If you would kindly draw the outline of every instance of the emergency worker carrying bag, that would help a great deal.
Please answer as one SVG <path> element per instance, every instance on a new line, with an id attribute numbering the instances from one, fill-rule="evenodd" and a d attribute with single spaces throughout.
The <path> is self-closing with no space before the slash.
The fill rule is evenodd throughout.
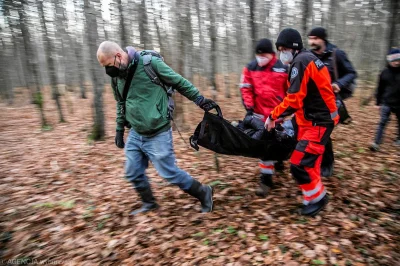
<path id="1" fill-rule="evenodd" d="M 252 138 L 238 128 L 234 126 L 228 121 L 223 118 L 222 112 L 219 106 L 216 107 L 217 114 L 205 112 L 203 119 L 196 128 L 194 133 L 190 138 L 190 145 L 198 151 L 200 146 L 220 154 L 242 156 L 255 158 L 259 158 L 265 160 L 275 160 L 279 161 L 288 159 L 293 151 L 297 142 L 295 136 L 290 136 L 286 134 L 283 128 L 279 129 L 279 126 L 270 132 L 265 131 L 265 138 L 258 140 Z"/>

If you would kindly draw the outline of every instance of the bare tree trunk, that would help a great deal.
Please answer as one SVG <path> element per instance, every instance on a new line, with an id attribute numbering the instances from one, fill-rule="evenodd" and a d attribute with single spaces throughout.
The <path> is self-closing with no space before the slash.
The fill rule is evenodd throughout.
<path id="1" fill-rule="evenodd" d="M 209 4 L 210 26 L 209 30 L 210 30 L 211 52 L 211 67 L 210 80 L 212 88 L 212 97 L 215 102 L 216 100 L 217 91 L 216 84 L 216 76 L 217 62 L 216 58 L 217 52 L 216 54 L 217 40 L 217 34 L 215 25 L 216 21 L 216 15 L 214 11 L 213 5 L 213 1 L 209 0 Z M 219 162 L 217 153 L 214 153 L 214 159 L 217 172 L 219 172 L 220 168 L 219 167 Z"/>
<path id="2" fill-rule="evenodd" d="M 33 47 L 31 46 L 32 42 L 28 28 L 27 22 L 25 17 L 25 13 L 24 9 L 27 4 L 26 0 L 21 0 L 23 1 L 17 3 L 16 7 L 18 11 L 21 32 L 23 39 L 23 41 L 25 52 L 26 63 L 28 72 L 28 86 L 30 89 L 34 89 L 34 92 L 31 92 L 33 96 L 34 104 L 36 104 L 40 112 L 41 117 L 41 121 L 42 127 L 46 127 L 47 123 L 45 117 L 43 107 L 43 97 L 40 86 L 39 70 L 38 72 L 39 67 L 36 60 L 36 56 L 33 50 Z"/>
<path id="3" fill-rule="evenodd" d="M 117 0 L 118 9 L 120 22 L 119 23 L 119 27 L 121 43 L 121 47 L 125 47 L 129 45 L 128 40 L 128 34 L 126 30 L 124 17 L 123 10 L 122 2 L 121 0 Z"/>
<path id="4" fill-rule="evenodd" d="M 202 47 L 206 46 L 205 45 L 205 41 L 202 24 L 202 19 L 200 5 L 200 0 L 196 0 L 195 3 L 197 16 L 198 24 L 197 26 L 199 31 L 199 47 L 200 47 L 199 51 L 196 52 L 198 65 L 198 68 L 202 70 L 202 73 L 200 74 L 204 74 L 205 69 L 204 66 L 205 66 L 207 61 L 203 51 L 202 52 Z"/>
<path id="5" fill-rule="evenodd" d="M 94 94 L 94 122 L 92 130 L 91 138 L 94 140 L 100 140 L 104 138 L 105 134 L 105 120 L 103 108 L 103 75 L 99 72 L 100 68 L 97 61 L 96 54 L 98 37 L 96 17 L 102 17 L 92 4 L 98 3 L 98 0 L 84 0 L 84 10 L 86 23 L 85 24 L 88 39 L 88 43 L 90 50 L 94 52 L 90 56 L 90 73 Z"/>
<path id="6" fill-rule="evenodd" d="M 400 5 L 399 0 L 391 0 L 390 3 L 391 3 L 390 7 L 391 5 L 390 11 L 391 9 L 391 15 L 388 23 L 389 27 L 389 33 L 388 40 L 389 38 L 388 46 L 388 50 L 398 45 L 399 45 L 399 40 L 400 38 L 396 36 L 396 27 L 400 20 Z"/>
<path id="7" fill-rule="evenodd" d="M 139 10 L 139 15 L 140 17 L 139 24 L 140 40 L 141 44 L 145 50 L 152 49 L 151 47 L 151 43 L 149 41 L 150 32 L 148 26 L 148 20 L 147 11 L 146 7 L 145 0 L 141 0 L 141 2 Z"/>
<path id="8" fill-rule="evenodd" d="M 0 94 L 6 99 L 8 104 L 11 105 L 13 104 L 14 96 L 13 92 L 12 79 L 10 76 L 11 72 L 10 73 L 10 68 L 8 64 L 11 62 L 13 62 L 9 52 L 9 50 L 3 38 L 1 40 L 0 61 L 0 84 L 2 84 L 2 86 L 0 86 Z M 3 30 L 4 29 L 0 28 L 0 36 L 2 36 L 2 34 L 1 34 Z M 12 46 L 15 46 L 15 44 L 11 43 Z"/>
<path id="9" fill-rule="evenodd" d="M 255 10 L 256 0 L 249 0 L 250 16 L 250 25 L 251 33 L 252 45 L 251 49 L 254 49 L 256 45 L 257 39 L 256 35 L 257 31 L 257 30 L 255 22 Z"/>
<path id="10" fill-rule="evenodd" d="M 310 15 L 310 4 L 312 7 L 312 4 L 313 0 L 303 0 L 302 5 L 302 9 L 303 13 L 302 20 L 302 32 L 303 40 L 307 40 L 308 21 L 308 19 Z"/>
<path id="11" fill-rule="evenodd" d="M 231 69 L 229 62 L 230 56 L 231 58 L 230 51 L 229 38 L 228 23 L 229 25 L 229 16 L 223 16 L 223 19 L 225 27 L 225 35 L 224 48 L 226 52 L 224 59 L 226 66 L 222 74 L 223 74 L 225 86 L 225 95 L 226 99 L 231 97 L 230 90 L 230 78 L 229 74 L 232 72 Z M 225 14 L 229 14 L 229 7 L 228 9 L 229 2 L 225 2 L 224 4 Z"/>
<path id="12" fill-rule="evenodd" d="M 192 71 L 189 67 L 190 63 L 188 59 L 191 53 L 193 40 L 192 35 L 191 16 L 190 12 L 191 8 L 187 3 L 182 1 L 178 1 L 177 9 L 180 13 L 176 12 L 178 19 L 176 20 L 178 32 L 177 40 L 180 51 L 178 58 L 178 67 L 177 71 L 182 75 L 183 75 L 190 80 Z M 184 98 L 180 95 L 175 95 L 176 105 L 176 109 L 174 113 L 175 119 L 174 117 L 175 122 L 179 127 L 183 127 L 185 123 L 184 114 Z"/>
<path id="13" fill-rule="evenodd" d="M 43 8 L 43 2 L 38 1 L 38 11 L 41 23 L 43 30 L 44 38 L 45 52 L 47 52 L 46 57 L 48 67 L 48 71 L 50 80 L 50 85 L 52 89 L 52 96 L 56 103 L 59 114 L 59 122 L 65 122 L 60 101 L 60 94 L 58 88 L 58 83 L 59 85 L 58 78 L 56 72 L 54 59 L 53 54 L 54 49 L 51 41 L 50 34 L 47 29 L 45 14 Z"/>
<path id="14" fill-rule="evenodd" d="M 209 5 L 210 25 L 209 29 L 210 33 L 211 50 L 210 52 L 211 56 L 210 65 L 211 69 L 210 73 L 210 77 L 209 77 L 212 89 L 216 92 L 217 91 L 216 80 L 217 60 L 217 55 L 216 51 L 217 45 L 217 35 L 215 23 L 216 23 L 216 15 L 213 7 L 214 3 L 212 0 L 209 0 Z"/>

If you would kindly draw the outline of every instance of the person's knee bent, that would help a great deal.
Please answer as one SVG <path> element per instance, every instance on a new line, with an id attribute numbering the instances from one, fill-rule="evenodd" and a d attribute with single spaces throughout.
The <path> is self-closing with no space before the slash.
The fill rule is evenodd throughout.
<path id="1" fill-rule="evenodd" d="M 297 182 L 300 186 L 302 184 L 307 184 L 311 182 L 311 179 L 309 175 L 305 169 L 304 166 L 298 165 L 291 163 L 290 167 L 290 171 L 293 177 Z"/>

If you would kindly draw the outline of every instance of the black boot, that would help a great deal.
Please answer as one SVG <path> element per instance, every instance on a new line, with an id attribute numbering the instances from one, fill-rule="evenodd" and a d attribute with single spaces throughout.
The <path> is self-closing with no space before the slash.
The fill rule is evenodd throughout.
<path id="1" fill-rule="evenodd" d="M 273 188 L 272 174 L 262 174 L 261 173 L 260 178 L 259 188 L 257 188 L 255 194 L 260 197 L 266 197 L 271 189 Z"/>
<path id="2" fill-rule="evenodd" d="M 185 190 L 185 192 L 194 197 L 198 199 L 201 203 L 202 209 L 201 207 L 201 212 L 205 213 L 208 212 L 212 212 L 213 208 L 213 189 L 211 186 L 207 185 L 203 185 L 199 182 L 197 180 L 193 180 L 193 184 L 191 186 L 188 190 Z"/>
<path id="3" fill-rule="evenodd" d="M 304 215 L 313 217 L 315 216 L 325 207 L 329 200 L 329 196 L 327 195 L 325 195 L 319 202 L 303 206 L 300 212 L 301 215 Z"/>
<path id="4" fill-rule="evenodd" d="M 142 207 L 138 209 L 131 212 L 130 215 L 135 215 L 141 213 L 147 212 L 158 208 L 160 206 L 155 202 L 155 198 L 154 198 L 150 187 L 146 188 L 144 188 L 136 189 L 142 200 Z"/>
<path id="5" fill-rule="evenodd" d="M 284 171 L 285 167 L 283 161 L 276 161 L 278 162 L 274 163 L 274 167 L 275 171 L 282 172 Z"/>

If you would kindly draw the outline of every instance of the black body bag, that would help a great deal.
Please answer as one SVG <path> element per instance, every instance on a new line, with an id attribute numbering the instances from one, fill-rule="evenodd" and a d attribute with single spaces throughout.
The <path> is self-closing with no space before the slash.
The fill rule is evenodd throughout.
<path id="1" fill-rule="evenodd" d="M 213 114 L 209 112 L 205 112 L 203 119 L 196 128 L 194 133 L 190 138 L 190 145 L 198 151 L 200 146 L 220 154 L 242 156 L 255 158 L 259 158 L 263 160 L 275 160 L 279 161 L 288 159 L 293 151 L 297 143 L 295 135 L 291 137 L 281 132 L 278 127 L 270 132 L 265 131 L 265 138 L 258 140 L 252 138 L 238 128 L 234 126 L 228 121 L 223 118 L 221 110 L 217 105 L 216 109 L 218 114 Z"/>

